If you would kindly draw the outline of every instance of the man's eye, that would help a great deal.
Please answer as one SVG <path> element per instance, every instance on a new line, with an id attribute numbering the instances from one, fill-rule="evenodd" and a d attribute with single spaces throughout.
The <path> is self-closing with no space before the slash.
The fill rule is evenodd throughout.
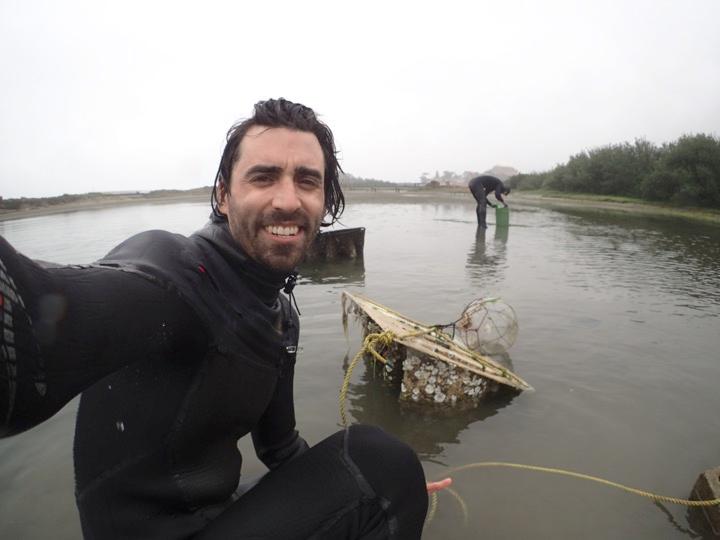
<path id="1" fill-rule="evenodd" d="M 305 187 L 312 188 L 319 187 L 322 181 L 318 178 L 313 176 L 308 176 L 306 177 L 301 177 L 299 181 L 300 184 Z"/>
<path id="2" fill-rule="evenodd" d="M 259 184 L 263 184 L 270 183 L 274 180 L 272 177 L 268 175 L 258 175 L 251 177 L 250 181 L 253 183 Z"/>

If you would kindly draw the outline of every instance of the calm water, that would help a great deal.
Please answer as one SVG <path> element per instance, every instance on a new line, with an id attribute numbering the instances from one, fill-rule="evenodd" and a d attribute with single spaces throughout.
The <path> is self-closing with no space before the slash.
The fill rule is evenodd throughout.
<path id="1" fill-rule="evenodd" d="M 347 207 L 344 224 L 367 227 L 365 261 L 305 270 L 297 295 L 302 315 L 301 351 L 296 376 L 297 414 L 300 431 L 313 444 L 338 427 L 337 395 L 345 362 L 359 347 L 359 328 L 353 326 L 348 344 L 343 334 L 340 316 L 340 291 L 357 290 L 416 319 L 428 322 L 452 321 L 469 301 L 480 296 L 501 296 L 518 314 L 521 333 L 510 354 L 515 370 L 536 389 L 513 397 L 500 397 L 476 411 L 444 419 L 402 413 L 390 392 L 363 367 L 354 374 L 348 406 L 354 420 L 379 424 L 411 444 L 421 455 L 428 477 L 440 477 L 450 468 L 481 461 L 507 461 L 571 469 L 667 495 L 686 497 L 700 472 L 720 464 L 720 337 L 720 228 L 677 221 L 512 206 L 511 228 L 476 234 L 473 205 L 463 196 L 442 203 L 356 204 Z M 423 536 L 430 539 L 607 538 L 699 538 L 701 533 L 682 507 L 656 505 L 644 499 L 592 483 L 533 472 L 499 469 L 468 470 L 455 476 L 455 488 L 469 507 L 469 524 L 464 525 L 460 505 L 451 495 L 441 495 L 437 515 Z M 75 402 L 41 427 L 0 443 L 0 538 L 78 538 L 80 533 L 73 495 L 72 442 Z M 132 233 L 154 227 L 187 234 L 203 225 L 208 213 L 206 204 L 178 204 L 87 211 L 0 223 L 0 233 L 30 257 L 65 263 L 91 262 Z M 262 469 L 244 441 L 245 470 L 252 475 Z"/>

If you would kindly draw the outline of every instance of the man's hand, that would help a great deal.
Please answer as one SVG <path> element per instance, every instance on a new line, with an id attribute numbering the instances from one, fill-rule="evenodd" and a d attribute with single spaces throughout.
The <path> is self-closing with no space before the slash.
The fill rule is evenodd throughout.
<path id="1" fill-rule="evenodd" d="M 430 494 L 444 489 L 448 487 L 452 484 L 452 478 L 446 478 L 436 482 L 428 482 L 426 485 L 428 494 Z"/>

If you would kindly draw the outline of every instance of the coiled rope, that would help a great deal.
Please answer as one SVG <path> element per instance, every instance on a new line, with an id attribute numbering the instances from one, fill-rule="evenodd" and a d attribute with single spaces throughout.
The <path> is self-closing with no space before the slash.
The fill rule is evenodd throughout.
<path id="1" fill-rule="evenodd" d="M 472 463 L 450 469 L 447 474 L 455 473 L 477 468 L 499 467 L 529 470 L 572 477 L 590 481 L 617 488 L 636 495 L 648 498 L 654 501 L 693 507 L 706 507 L 720 505 L 720 498 L 708 500 L 691 500 L 661 495 L 635 488 L 594 476 L 558 468 L 547 467 L 506 462 L 493 462 Z M 387 360 L 377 351 L 376 346 L 389 347 L 397 338 L 393 332 L 386 331 L 379 333 L 369 333 L 364 340 L 363 345 L 348 366 L 341 388 L 339 396 L 339 407 L 342 426 L 347 428 L 348 424 L 346 413 L 346 397 L 352 373 L 360 359 L 367 353 L 382 364 L 386 364 Z M 430 497 L 430 506 L 425 523 L 429 523 L 433 518 L 437 508 L 437 493 L 432 493 Z M 452 491 L 452 495 L 458 500 L 463 511 L 464 519 L 467 520 L 467 506 L 457 492 Z M 406 335 L 403 339 L 434 331 L 437 327 L 431 327 L 430 329 Z"/>
<path id="2" fill-rule="evenodd" d="M 362 346 L 349 365 L 346 371 L 339 395 L 339 404 L 341 424 L 344 428 L 348 426 L 346 415 L 346 396 L 349 386 L 352 373 L 357 364 L 364 354 L 368 353 L 376 360 L 383 364 L 387 364 L 387 360 L 376 350 L 376 344 L 386 348 L 391 345 L 397 338 L 393 332 L 387 331 L 377 333 L 371 333 L 366 336 Z M 430 327 L 429 329 L 405 335 L 402 339 L 413 337 L 432 332 L 437 327 Z"/>

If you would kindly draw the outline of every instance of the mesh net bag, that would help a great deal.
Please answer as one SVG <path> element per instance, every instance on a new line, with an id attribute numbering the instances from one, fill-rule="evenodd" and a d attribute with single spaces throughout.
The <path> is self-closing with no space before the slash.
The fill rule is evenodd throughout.
<path id="1" fill-rule="evenodd" d="M 515 342 L 518 334 L 518 324 L 516 315 L 512 307 L 498 298 L 481 298 L 473 301 L 466 307 L 455 326 L 459 337 L 468 349 L 485 354 L 498 354 L 506 352 Z"/>

